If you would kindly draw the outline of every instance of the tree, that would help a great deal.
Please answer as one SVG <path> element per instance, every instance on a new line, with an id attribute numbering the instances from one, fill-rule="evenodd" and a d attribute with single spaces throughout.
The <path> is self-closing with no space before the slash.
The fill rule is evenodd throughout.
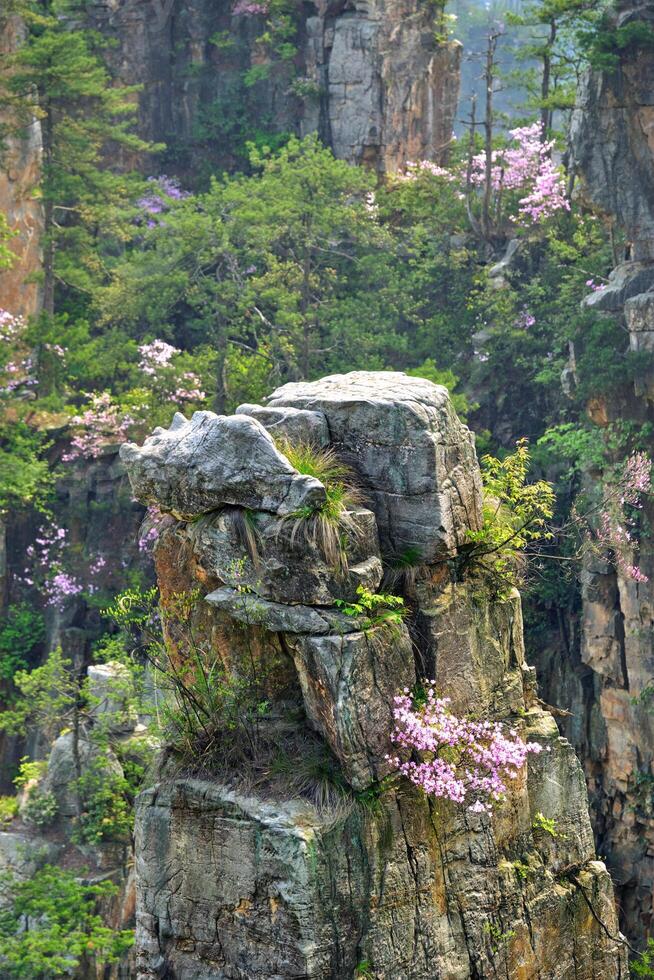
<path id="1" fill-rule="evenodd" d="M 23 40 L 15 52 L 5 58 L 0 75 L 0 107 L 6 120 L 0 131 L 0 138 L 22 135 L 35 118 L 40 122 L 42 146 L 40 186 L 44 215 L 43 277 L 45 313 L 52 315 L 55 308 L 55 287 L 58 282 L 86 294 L 104 273 L 105 254 L 101 243 L 123 241 L 131 235 L 129 206 L 137 194 L 140 181 L 130 174 L 111 171 L 103 165 L 105 153 L 110 146 L 113 152 L 138 153 L 154 149 L 131 132 L 135 111 L 134 96 L 138 88 L 114 85 L 100 54 L 102 40 L 95 32 L 78 26 L 80 14 L 75 0 L 10 0 L 2 17 L 18 16 L 25 26 Z"/>
<path id="2" fill-rule="evenodd" d="M 104 317 L 139 332 L 166 327 L 171 334 L 183 328 L 185 339 L 210 339 L 216 349 L 216 408 L 222 412 L 226 401 L 225 366 L 233 348 L 265 362 L 271 381 L 309 377 L 362 338 L 362 325 L 350 320 L 352 294 L 360 294 L 373 303 L 374 282 L 384 289 L 382 270 L 390 241 L 377 222 L 372 199 L 373 176 L 338 160 L 312 136 L 302 141 L 293 139 L 274 157 L 251 151 L 255 175 L 216 179 L 207 193 L 178 200 L 144 234 L 138 250 L 128 254 L 100 299 Z M 359 336 L 350 332 L 351 326 L 359 330 Z"/>
<path id="3" fill-rule="evenodd" d="M 68 976 L 83 963 L 91 973 L 84 970 L 84 975 L 95 975 L 100 966 L 118 962 L 134 943 L 132 930 L 115 930 L 106 926 L 97 912 L 98 903 L 117 894 L 117 887 L 108 880 L 85 883 L 69 871 L 46 865 L 28 879 L 21 879 L 7 872 L 0 875 L 0 896 L 2 903 L 0 914 L 0 969 L 4 977 L 16 980 L 48 980 Z"/>

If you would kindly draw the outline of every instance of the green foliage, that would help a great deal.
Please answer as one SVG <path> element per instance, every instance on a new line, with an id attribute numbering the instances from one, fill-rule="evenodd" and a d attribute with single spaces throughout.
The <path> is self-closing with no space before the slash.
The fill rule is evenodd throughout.
<path id="1" fill-rule="evenodd" d="M 363 585 L 358 585 L 357 590 L 357 600 L 352 602 L 338 599 L 334 603 L 345 615 L 354 617 L 363 616 L 362 629 L 370 629 L 381 626 L 396 626 L 402 623 L 405 614 L 403 598 L 395 595 L 374 593 Z"/>
<path id="2" fill-rule="evenodd" d="M 103 265 L 110 250 L 132 236 L 133 203 L 142 185 L 140 178 L 102 166 L 104 151 L 111 145 L 133 153 L 152 149 L 131 131 L 137 109 L 133 98 L 138 88 L 115 85 L 101 57 L 102 37 L 75 24 L 80 6 L 73 0 L 13 0 L 10 13 L 18 14 L 27 29 L 21 46 L 4 60 L 4 69 L 0 76 L 0 106 L 6 111 L 0 139 L 25 133 L 35 115 L 40 120 L 43 145 L 40 182 L 45 224 L 44 273 L 45 310 L 52 314 L 55 280 L 86 295 L 103 276 Z"/>
<path id="3" fill-rule="evenodd" d="M 15 796 L 0 796 L 0 829 L 4 830 L 18 814 L 19 806 L 18 798 Z"/>
<path id="4" fill-rule="evenodd" d="M 129 930 L 113 930 L 104 925 L 96 909 L 98 902 L 106 900 L 117 893 L 116 885 L 108 881 L 86 884 L 70 872 L 46 865 L 25 881 L 5 872 L 0 879 L 2 902 L 0 913 L 0 968 L 6 980 L 53 980 L 65 977 L 84 964 L 89 973 L 120 960 L 133 944 L 133 933 Z M 24 928 L 25 921 L 29 921 L 29 929 Z"/>
<path id="5" fill-rule="evenodd" d="M 50 501 L 56 475 L 50 467 L 45 454 L 50 444 L 40 433 L 19 422 L 0 424 L 0 518 L 13 508 L 23 508 L 30 505 L 41 511 L 45 510 Z"/>
<path id="6" fill-rule="evenodd" d="M 537 812 L 532 822 L 532 828 L 533 830 L 542 832 L 547 834 L 554 839 L 562 838 L 562 835 L 556 830 L 556 819 L 545 817 L 541 812 Z"/>
<path id="7" fill-rule="evenodd" d="M 125 776 L 111 770 L 107 765 L 106 758 L 100 755 L 95 758 L 84 770 L 77 782 L 82 804 L 82 810 L 73 832 L 72 839 L 77 842 L 97 845 L 105 841 L 125 842 L 129 841 L 133 825 L 133 802 L 132 789 Z"/>
<path id="8" fill-rule="evenodd" d="M 47 737 L 54 738 L 71 720 L 76 709 L 79 695 L 79 682 L 73 673 L 70 661 L 64 657 L 58 648 L 51 652 L 43 664 L 31 671 L 20 670 L 15 674 L 14 683 L 18 694 L 13 704 L 0 714 L 0 729 L 10 734 L 23 734 L 31 724 L 37 726 Z"/>
<path id="9" fill-rule="evenodd" d="M 279 667 L 275 657 L 270 655 L 264 663 L 255 656 L 248 630 L 243 630 L 244 656 L 238 671 L 228 669 L 203 633 L 196 630 L 195 625 L 200 595 L 196 590 L 167 597 L 165 610 L 159 609 L 156 589 L 145 592 L 128 590 L 117 597 L 106 613 L 147 657 L 155 672 L 157 688 L 164 695 L 156 706 L 158 736 L 173 748 L 178 758 L 199 768 L 250 762 L 258 756 L 263 735 L 262 726 L 269 714 L 268 681 Z"/>
<path id="10" fill-rule="evenodd" d="M 46 827 L 52 824 L 55 820 L 59 811 L 58 801 L 52 792 L 44 792 L 35 787 L 29 790 L 22 809 L 22 815 L 26 822 L 33 824 L 38 827 Z"/>
<path id="11" fill-rule="evenodd" d="M 484 927 L 484 931 L 488 936 L 490 941 L 492 952 L 496 955 L 515 935 L 515 930 L 504 930 L 499 926 L 491 922 L 487 922 Z"/>
<path id="12" fill-rule="evenodd" d="M 300 531 L 309 539 L 320 546 L 327 562 L 335 568 L 345 570 L 347 566 L 347 555 L 349 539 L 357 536 L 358 528 L 350 512 L 362 502 L 362 495 L 355 485 L 354 471 L 341 461 L 333 450 L 317 448 L 307 443 L 292 444 L 286 440 L 279 440 L 278 447 L 298 472 L 314 477 L 325 486 L 326 500 L 317 507 L 308 505 L 295 511 L 289 519 L 295 522 L 292 538 Z"/>
<path id="13" fill-rule="evenodd" d="M 501 460 L 487 455 L 481 460 L 484 489 L 483 521 L 481 530 L 467 532 L 472 547 L 464 556 L 465 567 L 475 575 L 486 579 L 498 594 L 505 594 L 518 583 L 522 550 L 537 539 L 546 539 L 552 534 L 547 529 L 547 522 L 553 515 L 554 497 L 551 485 L 543 480 L 527 485 L 530 457 L 526 441 L 520 439 L 514 453 Z"/>
<path id="14" fill-rule="evenodd" d="M 650 978 L 654 978 L 654 939 L 647 939 L 646 949 L 635 957 L 630 964 L 631 973 L 633 977 Z"/>
<path id="15" fill-rule="evenodd" d="M 43 615 L 39 610 L 26 603 L 10 605 L 4 618 L 0 623 L 0 679 L 10 682 L 18 670 L 23 670 L 29 666 L 30 656 L 36 647 L 41 644 L 45 636 L 45 627 Z"/>
<path id="16" fill-rule="evenodd" d="M 460 419 L 465 423 L 468 419 L 468 414 L 478 408 L 478 404 L 470 403 L 465 393 L 456 391 L 460 381 L 451 369 L 439 369 L 433 359 L 428 358 L 418 367 L 408 369 L 406 373 L 411 376 L 424 378 L 435 384 L 445 386 L 448 390 L 452 404 Z"/>

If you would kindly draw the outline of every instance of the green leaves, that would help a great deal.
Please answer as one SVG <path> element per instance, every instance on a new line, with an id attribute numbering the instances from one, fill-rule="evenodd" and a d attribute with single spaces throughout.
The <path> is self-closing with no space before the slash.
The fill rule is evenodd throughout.
<path id="1" fill-rule="evenodd" d="M 0 970 L 8 980 L 47 980 L 67 976 L 84 962 L 98 967 L 117 962 L 133 945 L 133 932 L 129 930 L 114 930 L 105 926 L 96 908 L 100 901 L 105 901 L 117 893 L 117 887 L 109 881 L 86 884 L 70 872 L 46 864 L 27 880 L 19 879 L 8 873 L 0 875 L 0 894 L 3 900 L 0 915 Z M 29 920 L 29 930 L 22 925 Z"/>
<path id="2" fill-rule="evenodd" d="M 552 517 L 555 497 L 551 485 L 544 481 L 526 484 L 530 461 L 527 443 L 524 439 L 517 442 L 515 453 L 500 459 L 487 455 L 481 459 L 484 490 L 483 523 L 480 531 L 468 531 L 468 539 L 474 545 L 465 556 L 465 564 L 473 574 L 487 579 L 498 595 L 505 595 L 518 584 L 522 550 L 531 542 L 552 537 L 547 528 L 547 521 Z"/>

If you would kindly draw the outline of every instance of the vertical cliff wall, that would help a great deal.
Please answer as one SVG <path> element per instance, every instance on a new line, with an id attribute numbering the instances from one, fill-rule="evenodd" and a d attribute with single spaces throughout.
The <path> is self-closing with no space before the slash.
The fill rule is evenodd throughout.
<path id="1" fill-rule="evenodd" d="M 650 581 L 638 583 L 613 567 L 609 557 L 588 556 L 581 578 L 582 608 L 578 631 L 574 626 L 563 641 L 535 653 L 546 701 L 568 708 L 572 714 L 560 721 L 583 759 L 589 787 L 592 815 L 600 852 L 606 855 L 617 889 L 625 929 L 640 943 L 652 930 L 654 880 L 654 812 L 652 790 L 654 767 L 654 720 L 647 699 L 642 698 L 654 679 L 654 547 L 650 532 L 644 531 L 637 560 Z M 618 63 L 613 71 L 589 71 L 583 83 L 572 122 L 571 151 L 584 194 L 608 214 L 627 235 L 627 260 L 615 269 L 606 288 L 591 295 L 587 305 L 601 314 L 622 320 L 631 350 L 654 351 L 654 51 L 651 44 L 634 44 L 617 53 Z M 596 420 L 601 424 L 620 419 L 641 424 L 653 421 L 651 378 L 647 372 L 616 403 L 604 405 Z M 616 29 L 640 20 L 654 27 L 652 4 L 620 4 L 614 25 Z M 651 505 L 647 505 L 644 527 L 651 527 Z M 597 472 L 589 478 L 602 480 Z"/>
<path id="2" fill-rule="evenodd" d="M 94 4 L 91 17 L 104 35 L 115 39 L 114 67 L 123 81 L 144 86 L 139 98 L 142 135 L 169 144 L 167 157 L 173 169 L 188 167 L 197 176 L 197 157 L 190 158 L 201 145 L 205 165 L 229 165 L 247 140 L 265 134 L 317 132 L 338 158 L 373 166 L 382 171 L 399 169 L 409 158 L 442 160 L 449 149 L 458 94 L 460 45 L 436 40 L 433 8 L 419 0 L 357 0 L 325 0 L 288 7 L 294 30 L 283 58 L 277 46 L 262 40 L 267 20 L 263 14 L 233 13 L 240 6 L 231 0 L 180 2 L 176 0 L 129 1 L 119 4 Z"/>
<path id="3" fill-rule="evenodd" d="M 458 422 L 445 389 L 399 373 L 356 373 L 276 390 L 266 407 L 245 405 L 232 417 L 197 412 L 189 422 L 180 416 L 139 447 L 127 444 L 122 451 L 136 497 L 175 516 L 156 546 L 157 573 L 177 670 L 184 673 L 201 636 L 205 655 L 232 678 L 256 668 L 266 680 L 266 710 L 246 765 L 213 765 L 205 741 L 190 758 L 162 767 L 160 780 L 137 800 L 137 953 L 143 980 L 170 976 L 251 980 L 297 977 L 332 980 L 363 976 L 378 980 L 488 977 L 605 980 L 627 976 L 609 875 L 595 856 L 583 773 L 570 745 L 536 701 L 534 672 L 525 662 L 519 595 L 496 599 L 477 581 L 458 581 L 450 574 L 469 530 L 480 526 L 480 478 L 471 434 Z M 426 795 L 392 775 L 389 740 L 395 694 L 427 676 L 459 714 L 500 721 L 541 746 L 492 815 Z M 353 466 L 365 499 L 343 514 L 341 545 L 348 559 L 335 564 L 311 519 L 326 502 L 324 484 L 293 469 L 283 453 L 283 439 L 331 448 Z M 403 588 L 409 615 L 391 623 L 344 613 L 338 602 L 355 600 L 357 586 L 379 590 L 384 563 L 405 568 L 394 589 Z M 332 777 L 340 792 L 319 794 L 306 772 L 306 759 L 317 752 L 332 760 Z M 174 618 L 182 595 L 194 610 L 183 629 Z"/>
<path id="4" fill-rule="evenodd" d="M 9 137 L 0 156 L 0 211 L 6 215 L 9 226 L 16 234 L 9 244 L 17 259 L 11 268 L 0 272 L 0 308 L 7 309 L 15 315 L 30 316 L 40 310 L 41 292 L 39 277 L 41 266 L 41 242 L 43 219 L 41 203 L 35 193 L 39 178 L 41 153 L 40 126 L 36 119 L 23 138 Z M 0 58 L 14 50 L 20 41 L 22 28 L 17 18 L 2 18 L 0 34 Z"/>

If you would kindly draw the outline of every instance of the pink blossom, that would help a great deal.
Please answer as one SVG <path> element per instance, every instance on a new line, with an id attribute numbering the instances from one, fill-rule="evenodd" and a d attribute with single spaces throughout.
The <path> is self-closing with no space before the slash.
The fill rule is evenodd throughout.
<path id="1" fill-rule="evenodd" d="M 251 0 L 237 0 L 232 9 L 232 15 L 237 16 L 248 16 L 263 15 L 267 14 L 269 10 L 269 6 L 267 2 L 251 2 Z"/>
<path id="2" fill-rule="evenodd" d="M 159 368 L 167 366 L 170 362 L 173 356 L 179 353 L 179 349 L 160 339 L 156 339 L 149 343 L 141 345 L 138 349 L 141 356 L 139 367 L 145 374 L 154 376 Z"/>
<path id="3" fill-rule="evenodd" d="M 616 567 L 633 580 L 639 583 L 646 583 L 649 579 L 633 561 L 633 552 L 637 545 L 636 535 L 637 523 L 634 511 L 642 509 L 643 503 L 642 496 L 651 492 L 651 460 L 645 452 L 635 452 L 625 462 L 614 486 L 606 495 L 595 532 L 597 541 L 604 547 L 611 550 Z"/>
<path id="4" fill-rule="evenodd" d="M 125 441 L 130 427 L 135 422 L 131 416 L 122 412 L 112 399 L 108 392 L 90 395 L 89 407 L 82 414 L 71 418 L 71 425 L 77 430 L 71 441 L 70 449 L 61 456 L 64 461 L 72 461 L 81 457 L 88 458 L 97 458 L 105 451 L 107 444 Z"/>
<path id="5" fill-rule="evenodd" d="M 449 709 L 450 699 L 436 697 L 435 681 L 427 682 L 425 697 L 416 703 L 407 689 L 396 697 L 393 711 L 395 724 L 391 739 L 401 749 L 410 750 L 419 757 L 405 761 L 398 756 L 388 758 L 398 771 L 429 795 L 465 804 L 474 812 L 488 812 L 494 802 L 503 797 L 507 789 L 507 781 L 516 779 L 529 754 L 542 752 L 540 743 L 526 743 L 519 738 L 516 729 L 507 730 L 501 723 L 457 718 Z"/>

